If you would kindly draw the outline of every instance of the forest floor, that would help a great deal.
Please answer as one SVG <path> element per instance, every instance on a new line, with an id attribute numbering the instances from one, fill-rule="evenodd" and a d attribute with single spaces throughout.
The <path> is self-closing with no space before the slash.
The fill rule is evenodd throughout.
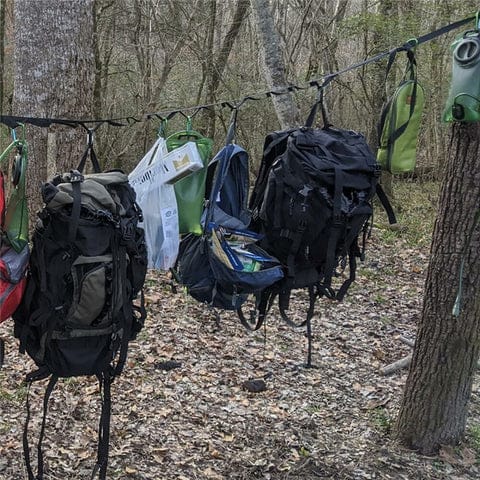
<path id="1" fill-rule="evenodd" d="M 123 375 L 113 384 L 113 406 L 108 479 L 216 480 L 227 479 L 303 480 L 318 479 L 350 480 L 373 479 L 442 480 L 478 479 L 480 475 L 480 378 L 476 376 L 469 408 L 466 441 L 456 448 L 444 447 L 436 457 L 423 457 L 398 445 L 392 434 L 407 374 L 406 368 L 384 377 L 379 369 L 407 355 L 411 350 L 399 337 L 415 338 L 415 324 L 420 315 L 435 197 L 425 188 L 418 203 L 401 213 L 406 231 L 392 231 L 376 222 L 367 246 L 367 256 L 347 297 L 341 304 L 320 300 L 313 323 L 313 368 L 305 369 L 306 341 L 304 329 L 293 330 L 280 321 L 274 308 L 265 329 L 255 333 L 246 331 L 232 313 L 222 312 L 219 327 L 210 311 L 179 290 L 173 293 L 167 276 L 150 272 L 147 282 L 146 299 L 149 313 L 144 330 L 131 345 L 128 364 Z M 47 473 L 45 480 L 88 479 L 94 463 L 100 400 L 95 378 L 75 378 L 61 381 L 51 398 L 44 445 Z M 34 365 L 17 351 L 17 342 L 11 335 L 11 321 L 2 324 L 0 335 L 6 338 L 7 355 L 0 376 L 0 480 L 27 479 L 21 453 L 26 391 L 21 382 Z M 41 381 L 29 391 L 32 408 L 31 442 L 34 446 L 41 419 L 41 406 L 45 383 Z M 244 388 L 244 381 L 263 378 L 267 390 L 255 394 Z M 303 293 L 297 294 L 290 308 L 300 316 L 307 302 Z M 178 368 L 165 370 L 165 361 L 175 361 Z"/>

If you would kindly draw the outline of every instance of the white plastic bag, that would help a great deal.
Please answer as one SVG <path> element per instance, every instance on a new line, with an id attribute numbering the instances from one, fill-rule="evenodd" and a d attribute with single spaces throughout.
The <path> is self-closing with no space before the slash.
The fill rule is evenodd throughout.
<path id="1" fill-rule="evenodd" d="M 129 182 L 137 194 L 137 202 L 142 210 L 144 219 L 141 225 L 144 229 L 148 253 L 148 266 L 155 269 L 166 270 L 174 266 L 178 254 L 179 242 L 179 231 L 177 203 L 173 185 L 166 184 L 163 165 L 163 158 L 167 152 L 164 138 L 159 138 L 129 175 Z"/>

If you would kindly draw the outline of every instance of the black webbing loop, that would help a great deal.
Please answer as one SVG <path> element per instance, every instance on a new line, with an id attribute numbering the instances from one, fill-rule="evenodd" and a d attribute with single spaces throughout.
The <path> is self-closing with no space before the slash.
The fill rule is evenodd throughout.
<path id="1" fill-rule="evenodd" d="M 87 146 L 77 168 L 77 170 L 81 173 L 83 172 L 86 164 L 87 159 L 89 156 L 95 173 L 100 173 L 101 171 L 100 165 L 99 163 L 93 147 L 94 134 L 95 130 L 102 124 L 100 124 L 93 128 L 88 128 L 82 124 L 82 125 L 87 131 Z"/>
<path id="2" fill-rule="evenodd" d="M 287 311 L 289 309 L 289 305 L 291 290 L 285 289 L 280 292 L 279 295 L 278 303 L 280 315 L 283 321 L 288 325 L 293 328 L 299 328 L 305 326 L 307 322 L 308 316 L 307 312 L 307 318 L 299 323 L 296 323 L 288 316 Z"/>
<path id="3" fill-rule="evenodd" d="M 355 247 L 356 246 L 352 245 L 349 252 L 349 277 L 343 283 L 336 294 L 335 297 L 337 301 L 342 301 L 347 291 L 351 285 L 355 281 L 356 275 L 356 266 L 357 268 L 355 252 L 354 251 Z"/>
<path id="4" fill-rule="evenodd" d="M 278 292 L 275 288 L 267 288 L 256 297 L 256 308 L 250 312 L 250 319 L 246 318 L 241 307 L 236 311 L 242 325 L 247 329 L 251 331 L 258 331 L 265 322 L 266 317 L 272 306 Z"/>
<path id="5" fill-rule="evenodd" d="M 318 86 L 317 97 L 316 101 L 312 107 L 310 112 L 305 122 L 305 126 L 308 128 L 312 128 L 319 106 L 321 112 L 323 124 L 323 128 L 328 128 L 332 125 L 329 121 L 326 109 L 324 102 L 324 90 L 326 86 L 330 81 L 334 77 L 328 76 L 322 85 Z"/>

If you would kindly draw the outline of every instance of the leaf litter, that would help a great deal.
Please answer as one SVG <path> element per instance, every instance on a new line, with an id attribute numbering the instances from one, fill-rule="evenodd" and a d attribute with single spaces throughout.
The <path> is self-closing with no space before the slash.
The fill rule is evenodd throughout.
<path id="1" fill-rule="evenodd" d="M 476 479 L 480 476 L 479 451 L 465 444 L 457 448 L 443 446 L 437 458 L 422 457 L 399 446 L 391 435 L 408 371 L 402 369 L 387 377 L 380 374 L 378 369 L 407 355 L 412 350 L 398 339 L 402 336 L 413 340 L 421 306 L 428 251 L 408 246 L 400 237 L 394 245 L 383 245 L 375 227 L 367 249 L 367 258 L 358 271 L 357 280 L 342 304 L 320 299 L 313 322 L 313 368 L 305 368 L 307 342 L 304 329 L 292 329 L 281 322 L 274 307 L 263 330 L 248 333 L 232 312 L 220 312 L 220 324 L 211 310 L 192 299 L 179 287 L 174 294 L 169 276 L 150 271 L 146 285 L 148 317 L 144 329 L 130 346 L 127 368 L 112 386 L 112 420 L 108 479 L 169 480 L 333 479 L 337 480 L 388 479 L 429 480 Z M 45 480 L 90 478 L 96 454 L 97 425 L 101 406 L 96 378 L 90 377 L 61 380 L 50 401 L 44 445 L 46 464 Z M 26 479 L 22 450 L 26 390 L 22 382 L 26 373 L 34 368 L 33 362 L 17 352 L 17 343 L 12 334 L 11 320 L 0 326 L 0 335 L 6 339 L 6 362 L 0 373 L 0 477 L 9 480 Z M 30 389 L 32 414 L 30 433 L 33 461 L 41 419 L 41 408 L 45 382 L 41 382 Z M 480 420 L 480 385 L 476 378 L 469 408 L 469 424 L 477 426 Z M 306 307 L 306 294 L 297 292 L 290 306 L 300 320 Z"/>

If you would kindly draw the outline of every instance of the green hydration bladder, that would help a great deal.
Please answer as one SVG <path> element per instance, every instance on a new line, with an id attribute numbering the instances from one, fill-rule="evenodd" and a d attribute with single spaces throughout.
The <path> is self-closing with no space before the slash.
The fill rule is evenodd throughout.
<path id="1" fill-rule="evenodd" d="M 203 168 L 176 182 L 174 186 L 177 203 L 179 222 L 179 234 L 193 233 L 198 235 L 202 234 L 201 217 L 203 211 L 205 199 L 205 189 L 208 164 L 211 156 L 213 145 L 213 140 L 205 137 L 197 131 L 192 130 L 190 117 L 187 117 L 187 123 L 186 130 L 177 132 L 169 136 L 166 140 L 167 148 L 169 152 L 184 145 L 188 142 L 195 142 L 203 164 Z"/>
<path id="2" fill-rule="evenodd" d="M 383 107 L 378 128 L 379 145 L 376 159 L 383 169 L 393 174 L 413 172 L 416 165 L 416 151 L 421 119 L 425 101 L 423 88 L 417 80 L 416 63 L 413 50 L 407 50 L 407 65 L 402 80 Z M 394 59 L 392 55 L 387 68 L 387 76 Z"/>
<path id="3" fill-rule="evenodd" d="M 476 29 L 467 31 L 460 37 L 455 40 L 451 46 L 453 51 L 451 84 L 449 94 L 444 112 L 442 118 L 444 122 L 475 122 L 480 121 L 480 33 L 479 12 L 477 12 L 476 23 Z"/>
<path id="4" fill-rule="evenodd" d="M 26 194 L 27 147 L 27 144 L 22 134 L 22 139 L 17 139 L 15 130 L 12 130 L 13 141 L 0 156 L 0 169 L 3 162 L 7 163 L 10 153 L 15 152 L 12 168 L 12 183 L 13 187 L 6 204 L 5 218 L 3 228 L 7 241 L 14 250 L 19 253 L 23 250 L 28 243 L 28 212 Z"/>

